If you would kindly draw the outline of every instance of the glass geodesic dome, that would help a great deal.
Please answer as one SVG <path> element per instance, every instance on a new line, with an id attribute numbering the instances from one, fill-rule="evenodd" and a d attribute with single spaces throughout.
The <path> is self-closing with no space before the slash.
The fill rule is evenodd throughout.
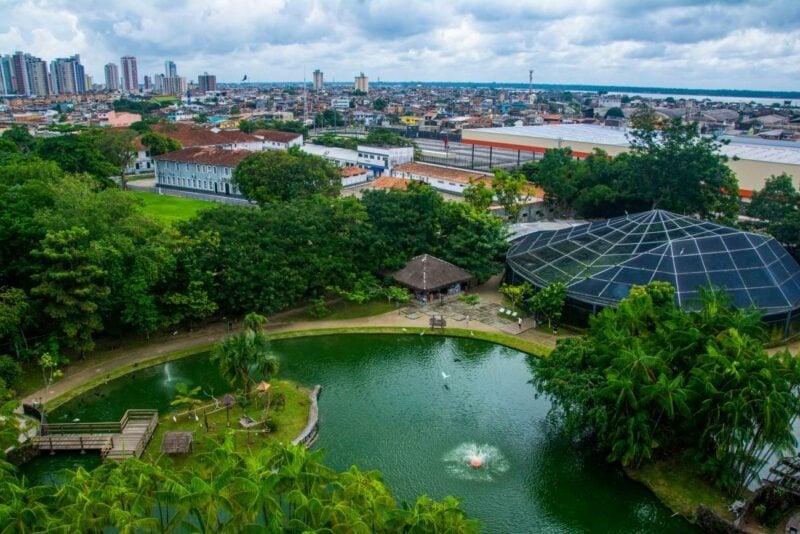
<path id="1" fill-rule="evenodd" d="M 631 286 L 647 284 L 652 281 L 667 281 L 676 288 L 677 305 L 691 308 L 698 297 L 697 288 L 711 285 L 725 289 L 737 307 L 756 305 L 768 318 L 778 316 L 786 319 L 787 328 L 793 312 L 800 309 L 800 266 L 773 238 L 659 210 L 654 210 L 558 230 L 538 232 L 524 236 L 514 241 L 506 259 L 514 278 L 526 280 L 539 288 L 554 282 L 563 282 L 567 287 L 567 298 L 593 307 L 612 306 L 628 295 Z"/>

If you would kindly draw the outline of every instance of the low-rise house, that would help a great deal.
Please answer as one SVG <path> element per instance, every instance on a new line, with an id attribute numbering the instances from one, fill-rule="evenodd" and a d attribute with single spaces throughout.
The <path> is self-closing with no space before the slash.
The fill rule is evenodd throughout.
<path id="1" fill-rule="evenodd" d="M 470 184 L 470 180 L 477 181 L 482 181 L 491 188 L 491 175 L 475 171 L 468 171 L 414 162 L 409 162 L 394 167 L 391 172 L 391 176 L 424 182 L 439 190 L 463 196 L 463 192 Z"/>
<path id="2" fill-rule="evenodd" d="M 263 129 L 253 132 L 254 136 L 262 140 L 262 146 L 261 150 L 287 150 L 293 146 L 302 147 L 304 143 L 302 134 L 290 132 L 286 132 L 274 130 L 266 130 Z"/>
<path id="3" fill-rule="evenodd" d="M 141 121 L 141 115 L 139 114 L 126 112 L 119 112 L 111 110 L 105 110 L 97 112 L 97 119 L 102 126 L 127 128 L 134 123 Z"/>
<path id="4" fill-rule="evenodd" d="M 414 155 L 414 148 L 409 146 L 407 147 L 384 147 L 364 145 L 358 145 L 357 150 L 357 158 L 359 164 L 368 168 L 377 176 L 390 173 L 393 167 L 405 163 L 413 161 Z"/>
<path id="5" fill-rule="evenodd" d="M 214 146 L 210 147 L 199 147 L 195 146 L 155 157 L 156 187 L 187 190 L 209 194 L 241 196 L 240 190 L 231 182 L 233 170 L 251 151 L 239 149 L 228 149 Z"/>
<path id="6" fill-rule="evenodd" d="M 360 184 L 366 183 L 369 179 L 371 175 L 371 172 L 356 166 L 347 166 L 340 169 L 341 182 L 343 187 L 347 187 Z"/>

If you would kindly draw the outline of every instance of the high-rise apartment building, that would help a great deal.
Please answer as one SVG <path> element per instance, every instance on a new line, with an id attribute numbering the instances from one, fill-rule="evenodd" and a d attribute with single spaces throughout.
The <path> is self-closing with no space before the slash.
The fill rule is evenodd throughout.
<path id="1" fill-rule="evenodd" d="M 52 94 L 53 92 L 48 73 L 47 63 L 39 58 L 26 54 L 25 56 L 29 86 L 29 90 L 28 95 L 45 96 Z"/>
<path id="2" fill-rule="evenodd" d="M 117 65 L 113 63 L 109 63 L 105 65 L 105 77 L 106 91 L 112 92 L 120 90 L 120 79 L 119 70 Z"/>
<path id="3" fill-rule="evenodd" d="M 198 75 L 198 86 L 199 92 L 203 94 L 210 91 L 217 91 L 216 76 L 206 72 L 202 75 Z"/>
<path id="4" fill-rule="evenodd" d="M 361 71 L 360 75 L 355 77 L 354 89 L 365 93 L 369 93 L 369 86 L 368 77 Z"/>
<path id="5" fill-rule="evenodd" d="M 144 90 L 145 92 L 149 92 L 153 90 L 153 80 L 151 76 L 145 75 L 143 79 L 144 86 Z"/>
<path id="6" fill-rule="evenodd" d="M 20 51 L 18 51 L 13 54 L 12 59 L 13 77 L 15 81 L 15 85 L 14 89 L 17 94 L 26 96 L 31 94 L 26 58 L 26 54 Z"/>
<path id="7" fill-rule="evenodd" d="M 172 76 L 168 77 L 160 74 L 156 74 L 154 82 L 154 92 L 166 95 L 180 95 L 186 92 L 187 88 L 187 82 L 185 77 L 177 76 Z"/>
<path id="8" fill-rule="evenodd" d="M 168 60 L 166 61 L 165 62 L 165 77 L 176 77 L 177 75 L 177 69 L 176 65 L 173 61 L 169 60 Z"/>
<path id="9" fill-rule="evenodd" d="M 12 58 L 9 54 L 4 56 L 0 56 L 0 93 L 5 94 L 13 94 L 16 90 L 15 80 L 13 74 L 13 67 Z"/>
<path id="10" fill-rule="evenodd" d="M 132 93 L 139 93 L 139 88 L 137 62 L 135 57 L 131 56 L 125 56 L 121 58 L 122 80 L 122 89 L 127 92 Z"/>
<path id="11" fill-rule="evenodd" d="M 324 77 L 323 72 L 317 69 L 313 73 L 313 89 L 316 91 L 322 91 L 324 84 Z"/>
<path id="12" fill-rule="evenodd" d="M 80 62 L 80 55 L 75 55 L 68 58 L 58 58 L 52 61 L 50 65 L 50 80 L 52 84 L 52 93 L 62 95 L 81 94 L 85 94 L 87 89 L 85 72 L 83 66 Z"/>

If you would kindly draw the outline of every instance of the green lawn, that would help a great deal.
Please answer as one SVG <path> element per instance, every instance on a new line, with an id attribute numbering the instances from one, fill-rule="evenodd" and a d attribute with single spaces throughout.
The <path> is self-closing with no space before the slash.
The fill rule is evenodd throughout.
<path id="1" fill-rule="evenodd" d="M 171 224 L 190 219 L 200 210 L 216 208 L 219 205 L 213 202 L 166 195 L 161 195 L 154 193 L 135 191 L 128 191 L 129 194 L 142 201 L 143 208 L 146 213 L 164 222 Z"/>
<path id="2" fill-rule="evenodd" d="M 270 395 L 273 400 L 281 394 L 285 395 L 286 402 L 284 407 L 274 407 L 269 410 L 268 416 L 274 430 L 265 433 L 261 424 L 249 431 L 243 429 L 238 420 L 245 415 L 258 422 L 265 420 L 264 405 L 265 398 L 255 394 L 250 404 L 246 409 L 239 406 L 232 407 L 227 414 L 225 409 L 214 410 L 213 407 L 199 410 L 197 420 L 183 408 L 171 413 L 162 414 L 160 423 L 151 441 L 146 448 L 146 454 L 154 458 L 158 457 L 164 434 L 170 431 L 195 431 L 195 441 L 192 454 L 174 457 L 174 464 L 179 467 L 191 466 L 199 454 L 210 452 L 216 447 L 216 443 L 222 442 L 227 432 L 232 432 L 237 449 L 250 448 L 259 449 L 265 446 L 267 442 L 277 441 L 285 444 L 291 442 L 307 424 L 311 401 L 306 390 L 287 380 L 272 379 L 271 383 L 272 387 Z M 173 420 L 173 413 L 182 412 Z M 205 424 L 207 420 L 209 426 L 207 431 Z M 203 415 L 207 411 L 210 415 Z"/>
<path id="3" fill-rule="evenodd" d="M 728 509 L 728 505 L 735 500 L 703 479 L 697 470 L 692 468 L 688 463 L 677 459 L 651 461 L 638 469 L 627 468 L 626 471 L 630 477 L 644 484 L 667 506 L 672 510 L 693 521 L 698 505 L 703 504 L 715 511 L 719 516 L 732 521 L 734 517 Z"/>

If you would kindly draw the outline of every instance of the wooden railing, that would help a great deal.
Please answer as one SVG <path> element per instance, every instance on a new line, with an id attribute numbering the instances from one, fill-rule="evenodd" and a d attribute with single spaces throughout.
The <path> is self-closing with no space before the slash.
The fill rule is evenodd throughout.
<path id="1" fill-rule="evenodd" d="M 51 435 L 74 434 L 109 434 L 118 433 L 122 430 L 119 422 L 98 422 L 96 423 L 72 423 L 46 424 L 41 426 L 41 436 Z"/>
<path id="2" fill-rule="evenodd" d="M 153 435 L 158 424 L 158 413 L 154 412 L 151 416 L 150 421 L 141 440 L 139 441 L 135 450 L 134 455 L 138 458 L 140 458 L 145 448 L 149 442 Z"/>

